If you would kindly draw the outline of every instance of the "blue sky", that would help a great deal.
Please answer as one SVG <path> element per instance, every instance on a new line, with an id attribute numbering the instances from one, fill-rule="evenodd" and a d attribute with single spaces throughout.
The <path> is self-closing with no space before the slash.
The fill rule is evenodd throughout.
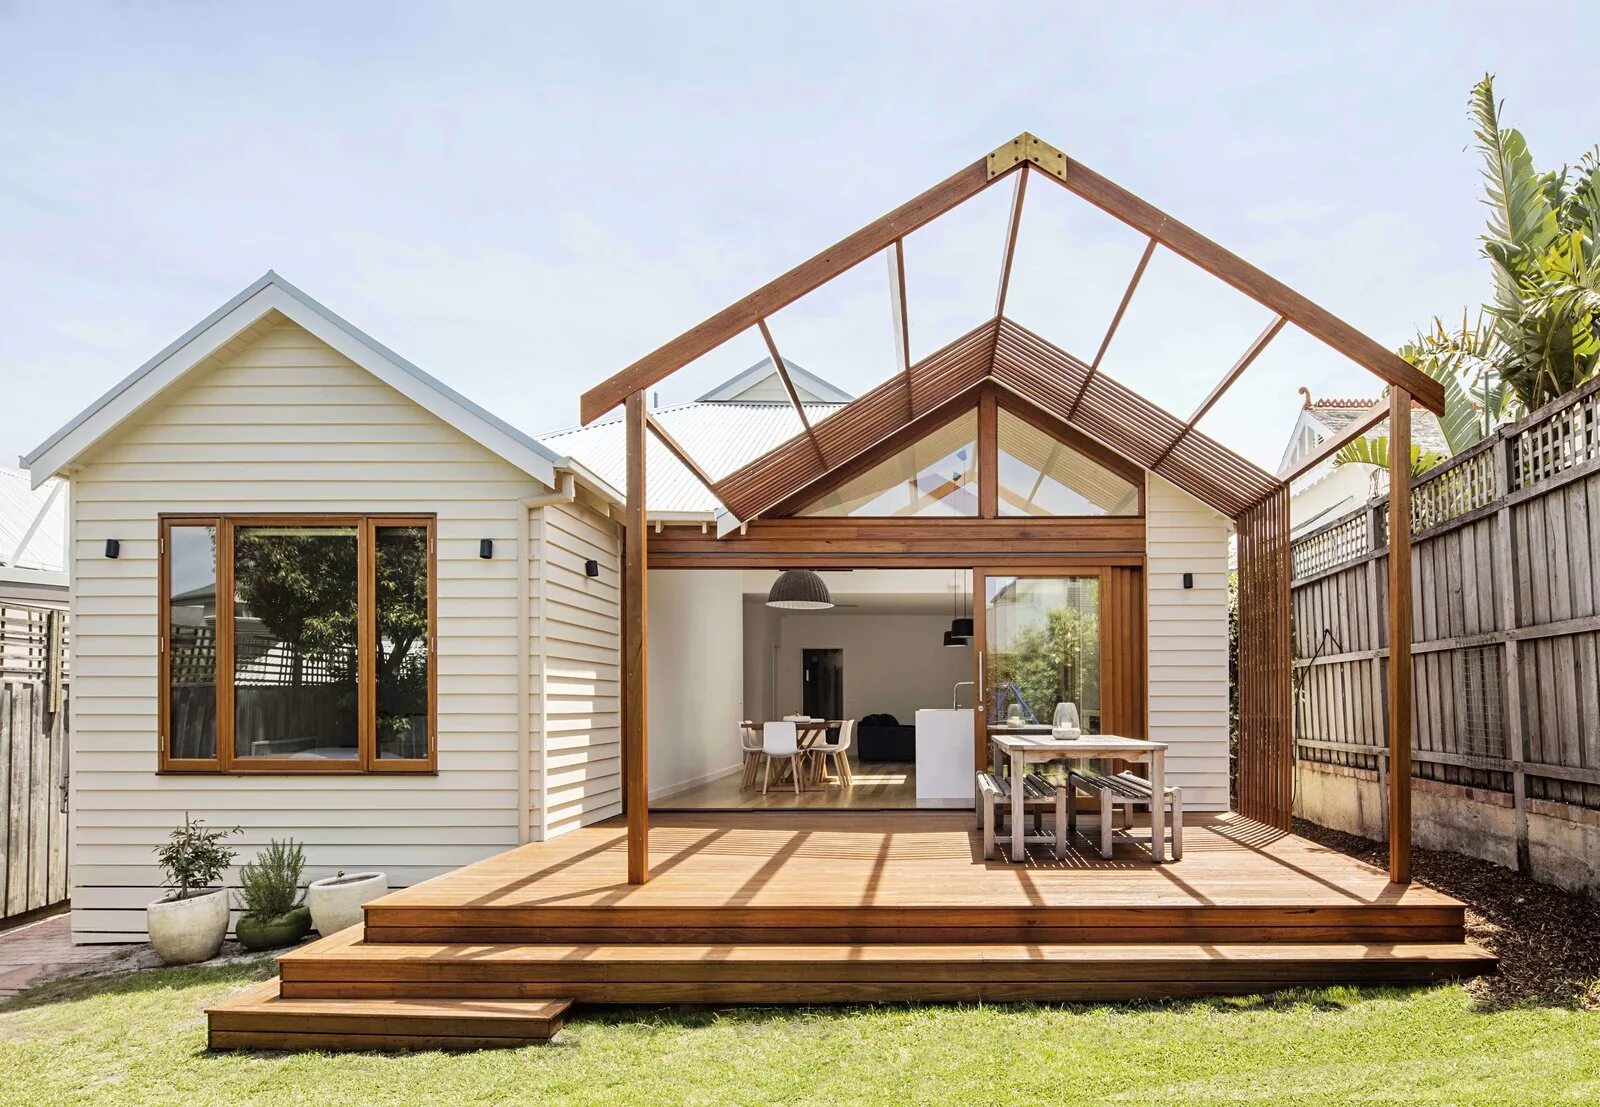
<path id="1" fill-rule="evenodd" d="M 573 424 L 581 390 L 1026 128 L 1190 224 L 1391 346 L 1486 295 L 1478 169 L 1464 106 L 1472 82 L 1490 70 L 1541 166 L 1558 166 L 1600 139 L 1600 114 L 1572 77 L 1593 62 L 1582 37 L 1507 31 L 1504 5 L 1006 5 L 838 5 L 216 4 L 42 5 L 0 3 L 0 387 L 0 457 L 19 455 L 267 268 L 274 268 L 375 337 L 513 423 L 535 432 Z M 1263 310 L 1159 254 L 1105 368 L 1186 417 L 1267 319 Z M 1019 321 L 1089 357 L 1142 246 L 1137 236 L 1037 181 L 1029 190 L 1011 305 Z M 992 307 L 1007 197 L 996 189 L 907 243 L 913 348 L 921 353 L 979 322 Z M 785 355 L 856 393 L 890 372 L 886 274 L 877 258 L 772 321 Z M 1304 386 L 1321 395 L 1375 395 L 1377 383 L 1312 340 L 1283 336 L 1204 426 L 1237 451 L 1275 466 Z M 747 335 L 660 387 L 662 404 L 688 399 L 761 355 Z M 1593 16 L 1544 8 L 1539 23 L 1562 28 Z"/>

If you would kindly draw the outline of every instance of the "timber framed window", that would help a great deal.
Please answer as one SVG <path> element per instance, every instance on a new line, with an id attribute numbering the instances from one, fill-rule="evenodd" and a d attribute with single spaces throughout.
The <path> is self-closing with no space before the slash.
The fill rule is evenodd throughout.
<path id="1" fill-rule="evenodd" d="M 436 765 L 435 581 L 434 518 L 408 515 L 187 515 L 162 517 L 160 551 L 160 770 L 178 772 L 433 772 Z"/>

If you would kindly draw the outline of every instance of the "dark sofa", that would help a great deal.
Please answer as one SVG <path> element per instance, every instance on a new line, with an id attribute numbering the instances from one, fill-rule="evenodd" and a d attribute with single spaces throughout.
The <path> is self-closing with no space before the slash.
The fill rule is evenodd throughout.
<path id="1" fill-rule="evenodd" d="M 915 758 L 915 725 L 901 725 L 893 715 L 882 713 L 865 716 L 859 723 L 857 737 L 857 759 L 862 762 L 913 762 Z"/>

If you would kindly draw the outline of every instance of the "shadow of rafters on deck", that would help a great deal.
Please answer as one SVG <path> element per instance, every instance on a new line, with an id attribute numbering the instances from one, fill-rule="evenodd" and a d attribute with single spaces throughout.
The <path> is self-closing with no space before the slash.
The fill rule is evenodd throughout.
<path id="1" fill-rule="evenodd" d="M 656 911 L 702 913 L 763 911 L 789 913 L 807 925 L 856 912 L 920 919 L 932 912 L 1008 911 L 1020 918 L 1039 912 L 1116 910 L 1228 914 L 1257 908 L 1302 915 L 1334 909 L 1457 909 L 1459 905 L 1423 887 L 1390 885 L 1384 873 L 1364 863 L 1233 815 L 1197 815 L 1188 820 L 1183 861 L 1151 864 L 1145 842 L 1119 837 L 1113 858 L 1101 859 L 1093 828 L 1081 826 L 1066 857 L 1057 859 L 1047 848 L 1031 850 L 1026 865 L 982 859 L 970 812 L 696 812 L 658 815 L 651 830 L 652 879 L 644 885 L 626 885 L 622 822 L 612 820 L 547 842 L 526 845 L 385 897 L 369 906 L 369 922 L 400 927 L 432 914 L 465 925 L 489 926 L 513 918 L 518 925 L 579 926 Z"/>

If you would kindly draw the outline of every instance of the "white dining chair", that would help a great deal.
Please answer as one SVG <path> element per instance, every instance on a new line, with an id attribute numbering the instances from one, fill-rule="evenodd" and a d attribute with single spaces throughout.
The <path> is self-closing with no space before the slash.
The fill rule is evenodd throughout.
<path id="1" fill-rule="evenodd" d="M 761 724 L 745 720 L 741 725 L 741 746 L 744 769 L 741 786 L 742 791 L 753 788 L 762 762 L 763 745 L 762 728 Z"/>
<path id="2" fill-rule="evenodd" d="M 762 794 L 767 795 L 770 782 L 770 772 L 773 760 L 784 759 L 789 762 L 795 794 L 799 795 L 801 788 L 801 769 L 797 727 L 793 721 L 764 722 L 762 729 L 762 755 L 763 761 Z"/>
<path id="3" fill-rule="evenodd" d="M 854 739 L 857 720 L 847 719 L 840 723 L 838 741 L 832 744 L 820 743 L 812 747 L 812 751 L 821 757 L 823 771 L 826 772 L 828 758 L 833 758 L 834 771 L 841 783 L 847 786 L 853 784 L 853 776 L 848 755 Z"/>

